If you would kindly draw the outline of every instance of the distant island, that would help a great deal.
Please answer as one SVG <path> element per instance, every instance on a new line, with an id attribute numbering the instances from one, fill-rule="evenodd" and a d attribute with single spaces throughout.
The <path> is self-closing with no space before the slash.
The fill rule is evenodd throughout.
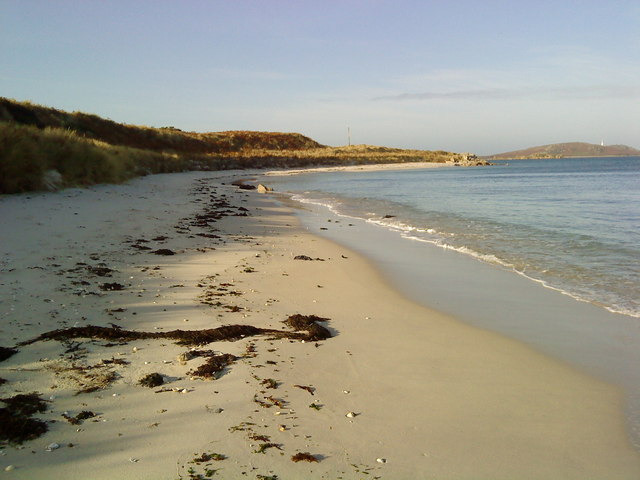
<path id="1" fill-rule="evenodd" d="M 513 151 L 481 157 L 488 160 L 515 159 L 537 159 L 554 158 L 577 157 L 593 157 L 616 156 L 636 156 L 640 155 L 640 150 L 624 145 L 602 145 L 579 142 L 569 142 L 538 146 L 520 150 Z"/>
<path id="2" fill-rule="evenodd" d="M 213 170 L 279 168 L 300 168 L 345 165 L 420 162 L 444 163 L 467 166 L 488 164 L 473 154 L 441 151 L 412 150 L 365 145 L 329 147 L 298 133 L 262 132 L 253 131 L 189 132 L 170 126 L 160 128 L 122 124 L 91 114 L 76 112 L 71 113 L 31 103 L 0 97 L 0 193 L 12 193 L 36 190 L 53 190 L 61 188 L 99 183 L 117 183 L 139 175 L 197 170 Z"/>

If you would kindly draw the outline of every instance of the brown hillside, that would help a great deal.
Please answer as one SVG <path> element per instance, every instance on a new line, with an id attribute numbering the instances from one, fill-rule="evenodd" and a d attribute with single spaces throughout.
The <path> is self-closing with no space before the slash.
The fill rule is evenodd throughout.
<path id="1" fill-rule="evenodd" d="M 607 156 L 633 156 L 640 155 L 640 150 L 624 145 L 613 145 L 605 146 L 580 142 L 572 142 L 568 143 L 562 143 L 539 146 L 526 149 L 502 153 L 489 156 L 490 159 L 524 159 L 547 158 L 580 157 Z"/>
<path id="2" fill-rule="evenodd" d="M 232 131 L 202 133 L 188 132 L 172 127 L 155 128 L 122 124 L 90 114 L 78 112 L 70 113 L 47 107 L 0 97 L 0 194 L 94 184 L 119 182 L 139 175 L 197 170 L 255 169 L 264 168 L 299 168 L 324 166 L 386 163 L 424 162 L 449 163 L 453 165 L 481 165 L 486 163 L 472 154 L 461 154 L 442 151 L 409 150 L 363 145 L 344 147 L 327 147 L 299 133 Z"/>
<path id="3" fill-rule="evenodd" d="M 249 131 L 233 131 L 209 133 L 186 132 L 172 127 L 154 128 L 122 124 L 93 115 L 80 112 L 70 113 L 55 109 L 24 102 L 17 102 L 0 96 L 0 121 L 5 121 L 34 126 L 40 129 L 48 127 L 59 128 L 73 131 L 87 138 L 102 141 L 110 144 L 142 149 L 187 154 L 227 153 L 259 148 L 273 150 L 298 150 L 323 148 L 321 144 L 298 133 L 255 132 Z"/>

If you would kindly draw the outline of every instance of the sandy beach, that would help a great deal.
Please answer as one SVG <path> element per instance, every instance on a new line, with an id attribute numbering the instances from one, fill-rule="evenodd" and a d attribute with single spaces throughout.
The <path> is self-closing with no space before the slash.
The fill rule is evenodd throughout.
<path id="1" fill-rule="evenodd" d="M 412 302 L 387 283 L 369 261 L 342 246 L 304 231 L 294 213 L 294 207 L 272 195 L 237 189 L 230 183 L 247 172 L 203 172 L 147 176 L 124 184 L 0 198 L 0 346 L 18 351 L 0 363 L 0 399 L 37 392 L 46 405 L 30 417 L 46 421 L 48 431 L 37 438 L 2 445 L 0 464 L 9 479 L 205 479 L 361 479 L 640 479 L 640 455 L 632 448 L 625 431 L 621 391 L 515 341 L 470 325 Z M 228 340 L 178 346 L 173 338 L 150 338 L 166 332 L 214 329 L 230 325 L 251 326 Z M 332 337 L 322 340 L 283 322 L 294 315 L 310 316 L 314 325 L 328 329 Z M 89 326 L 107 327 L 113 338 L 74 337 L 71 330 Z M 215 359 L 226 362 L 212 378 L 198 368 Z M 164 383 L 151 387 L 140 385 L 140 379 L 157 372 Z M 33 340 L 53 330 L 67 331 L 66 338 Z M 148 333 L 148 338 L 126 339 L 124 332 Z"/>
<path id="2" fill-rule="evenodd" d="M 262 173 L 262 175 L 269 176 L 280 176 L 295 175 L 307 173 L 336 172 L 362 172 L 388 170 L 406 170 L 430 168 L 451 167 L 455 165 L 453 162 L 444 163 L 428 162 L 408 162 L 404 163 L 394 163 L 372 164 L 320 167 L 300 169 L 273 170 Z"/>

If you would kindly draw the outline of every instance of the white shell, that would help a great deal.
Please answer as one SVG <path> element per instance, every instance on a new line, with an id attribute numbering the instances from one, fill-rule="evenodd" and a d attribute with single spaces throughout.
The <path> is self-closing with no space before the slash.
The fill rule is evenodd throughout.
<path id="1" fill-rule="evenodd" d="M 353 418 L 357 416 L 358 415 L 354 412 L 348 412 L 346 415 L 346 417 L 351 418 Z"/>
<path id="2" fill-rule="evenodd" d="M 8 465 L 4 470 L 7 472 L 9 472 L 15 469 L 16 468 L 12 465 Z"/>
<path id="3" fill-rule="evenodd" d="M 46 449 L 47 451 L 51 451 L 60 448 L 60 445 L 56 443 L 52 443 L 48 445 Z"/>
<path id="4" fill-rule="evenodd" d="M 383 464 L 384 464 L 388 461 L 386 459 L 382 458 L 378 458 L 377 457 L 376 462 Z"/>

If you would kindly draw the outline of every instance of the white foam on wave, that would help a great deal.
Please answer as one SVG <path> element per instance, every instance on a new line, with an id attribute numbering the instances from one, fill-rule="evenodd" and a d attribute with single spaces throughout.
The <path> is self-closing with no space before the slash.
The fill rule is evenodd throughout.
<path id="1" fill-rule="evenodd" d="M 578 294 L 551 284 L 544 280 L 529 275 L 511 263 L 503 260 L 492 254 L 484 254 L 465 246 L 455 246 L 448 243 L 443 239 L 456 236 L 449 232 L 440 232 L 432 228 L 426 227 L 419 228 L 395 219 L 389 219 L 381 218 L 377 213 L 367 212 L 373 218 L 364 218 L 342 213 L 338 210 L 339 202 L 333 202 L 305 197 L 300 194 L 292 194 L 291 199 L 304 204 L 316 205 L 326 208 L 335 215 L 344 218 L 363 221 L 399 233 L 402 238 L 409 240 L 427 243 L 448 250 L 454 251 L 472 257 L 477 260 L 504 268 L 524 277 L 547 288 L 568 296 L 578 301 L 592 304 L 603 308 L 612 313 L 620 314 L 640 319 L 640 311 L 635 310 L 617 305 L 608 305 L 585 295 Z M 416 233 L 426 233 L 435 237 L 431 238 L 411 234 Z"/>

